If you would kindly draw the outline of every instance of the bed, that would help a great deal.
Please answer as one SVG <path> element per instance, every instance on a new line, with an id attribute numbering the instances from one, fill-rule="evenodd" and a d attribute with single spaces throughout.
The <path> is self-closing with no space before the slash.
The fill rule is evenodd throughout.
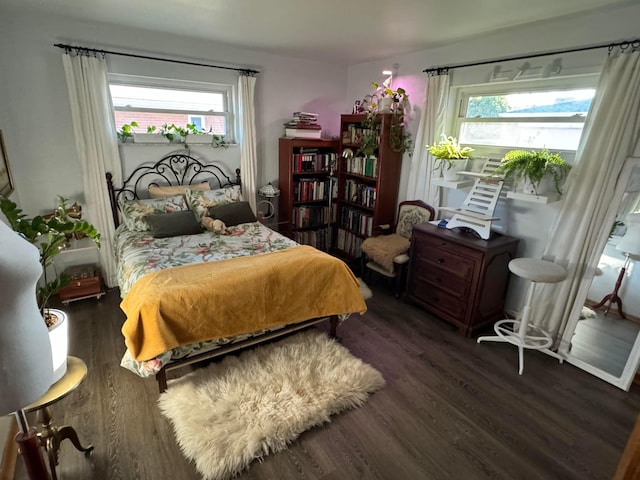
<path id="1" fill-rule="evenodd" d="M 136 168 L 121 186 L 115 187 L 109 172 L 107 179 L 116 232 L 115 247 L 122 308 L 126 316 L 122 329 L 127 349 L 121 361 L 122 366 L 142 377 L 155 376 L 161 392 L 167 388 L 167 372 L 273 339 L 327 320 L 331 323 L 331 334 L 335 336 L 338 324 L 354 312 L 363 313 L 367 310 L 353 273 L 342 261 L 311 247 L 300 245 L 257 221 L 242 200 L 239 169 L 232 180 L 220 164 L 207 164 L 186 154 L 171 154 L 154 163 Z M 228 225 L 221 233 L 193 227 L 209 215 L 225 220 Z"/>

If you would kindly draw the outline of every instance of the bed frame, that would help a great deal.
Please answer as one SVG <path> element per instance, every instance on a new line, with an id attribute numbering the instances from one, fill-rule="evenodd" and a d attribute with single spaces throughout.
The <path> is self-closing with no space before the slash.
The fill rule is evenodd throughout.
<path id="1" fill-rule="evenodd" d="M 123 182 L 122 186 L 115 188 L 113 182 L 113 177 L 110 171 L 106 173 L 110 204 L 115 226 L 118 227 L 120 223 L 119 216 L 119 201 L 146 198 L 149 186 L 168 186 L 191 185 L 206 182 L 212 183 L 211 188 L 223 188 L 228 186 L 241 185 L 240 168 L 236 169 L 234 182 L 218 164 L 206 164 L 195 158 L 183 153 L 173 153 L 162 158 L 152 165 L 142 165 L 136 168 Z"/>
<path id="2" fill-rule="evenodd" d="M 190 185 L 207 181 L 213 183 L 212 188 L 223 188 L 228 186 L 241 185 L 240 169 L 235 169 L 235 180 L 231 179 L 218 164 L 206 164 L 195 158 L 183 153 L 173 153 L 162 158 L 152 165 L 142 165 L 135 169 L 123 182 L 122 186 L 115 188 L 113 182 L 113 175 L 109 172 L 105 173 L 114 223 L 117 228 L 120 223 L 119 201 L 139 199 L 146 197 L 149 186 L 167 186 Z M 156 375 L 160 394 L 167 389 L 167 372 L 218 357 L 262 343 L 268 342 L 327 320 L 323 317 L 308 320 L 288 326 L 234 343 L 192 356 L 177 360 L 173 360 L 162 368 Z M 330 316 L 330 336 L 335 338 L 339 321 L 338 316 Z"/>

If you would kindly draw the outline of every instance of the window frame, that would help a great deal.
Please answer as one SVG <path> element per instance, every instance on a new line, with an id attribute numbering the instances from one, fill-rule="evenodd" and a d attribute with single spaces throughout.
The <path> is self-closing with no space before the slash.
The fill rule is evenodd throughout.
<path id="1" fill-rule="evenodd" d="M 192 116 L 219 116 L 225 118 L 227 131 L 224 137 L 227 144 L 236 144 L 236 113 L 237 107 L 236 94 L 234 85 L 221 83 L 195 81 L 170 78 L 162 78 L 123 74 L 109 73 L 108 78 L 108 85 L 119 85 L 154 88 L 160 88 L 170 90 L 186 90 L 213 93 L 219 93 L 223 95 L 223 112 L 217 112 L 206 110 L 166 110 L 147 108 L 111 107 L 116 111 L 154 112 L 184 114 Z"/>
<path id="2" fill-rule="evenodd" d="M 463 123 L 508 123 L 512 122 L 533 123 L 575 123 L 580 120 L 584 123 L 586 116 L 559 117 L 555 116 L 496 117 L 480 117 L 468 118 L 463 115 L 469 98 L 479 96 L 504 95 L 528 92 L 534 93 L 548 91 L 588 89 L 586 88 L 597 88 L 598 74 L 567 76 L 559 78 L 551 78 L 505 82 L 494 82 L 471 85 L 460 85 L 451 87 L 451 97 L 454 99 L 450 108 L 450 131 L 455 132 L 455 136 L 459 139 Z M 474 148 L 474 156 L 501 158 L 510 150 L 528 148 L 521 145 L 504 146 L 466 143 L 464 145 Z M 563 149 L 564 150 L 552 149 L 562 153 L 563 158 L 573 165 L 575 157 L 575 150 Z"/>

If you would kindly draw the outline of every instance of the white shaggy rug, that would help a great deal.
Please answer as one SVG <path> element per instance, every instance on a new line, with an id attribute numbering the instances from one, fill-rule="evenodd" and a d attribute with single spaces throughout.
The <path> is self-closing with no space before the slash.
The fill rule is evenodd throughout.
<path id="1" fill-rule="evenodd" d="M 363 278 L 357 277 L 357 280 L 359 285 L 359 289 L 365 301 L 371 298 L 373 294 L 371 290 L 362 279 Z"/>
<path id="2" fill-rule="evenodd" d="M 161 411 L 173 424 L 177 440 L 185 456 L 194 462 L 199 472 L 207 479 L 227 479 L 246 468 L 254 459 L 283 450 L 304 431 L 330 421 L 330 415 L 364 404 L 369 395 L 384 386 L 384 380 L 380 372 L 352 355 L 347 349 L 321 332 L 311 329 L 271 344 L 258 347 L 235 356 L 226 356 L 219 362 L 170 382 L 168 390 L 160 396 L 158 403 Z"/>

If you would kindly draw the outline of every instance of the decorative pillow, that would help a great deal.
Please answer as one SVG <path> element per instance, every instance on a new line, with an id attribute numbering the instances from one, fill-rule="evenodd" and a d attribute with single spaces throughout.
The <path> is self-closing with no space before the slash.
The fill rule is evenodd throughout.
<path id="1" fill-rule="evenodd" d="M 169 213 L 189 210 L 185 198 L 181 195 L 176 196 L 159 199 L 130 200 L 120 202 L 120 206 L 123 222 L 128 229 L 134 231 L 150 231 L 150 226 L 144 217 L 150 214 Z"/>
<path id="2" fill-rule="evenodd" d="M 148 190 L 149 194 L 152 199 L 169 197 L 179 195 L 184 195 L 187 189 L 198 191 L 207 191 L 211 189 L 208 182 L 192 185 L 163 186 L 149 185 Z"/>
<path id="3" fill-rule="evenodd" d="M 157 238 L 161 238 L 185 235 L 189 235 L 202 233 L 203 229 L 192 211 L 183 211 L 170 213 L 150 214 L 144 218 L 149 223 L 153 237 Z"/>
<path id="4" fill-rule="evenodd" d="M 240 186 L 233 186 L 214 190 L 204 191 L 200 191 L 188 189 L 184 192 L 190 209 L 194 211 L 199 219 L 207 215 L 207 208 L 212 206 L 242 201 L 243 200 Z"/>
<path id="5" fill-rule="evenodd" d="M 257 220 L 248 202 L 243 201 L 241 202 L 229 203 L 216 205 L 208 208 L 208 215 L 213 218 L 221 220 L 227 227 L 245 223 L 256 222 Z"/>

